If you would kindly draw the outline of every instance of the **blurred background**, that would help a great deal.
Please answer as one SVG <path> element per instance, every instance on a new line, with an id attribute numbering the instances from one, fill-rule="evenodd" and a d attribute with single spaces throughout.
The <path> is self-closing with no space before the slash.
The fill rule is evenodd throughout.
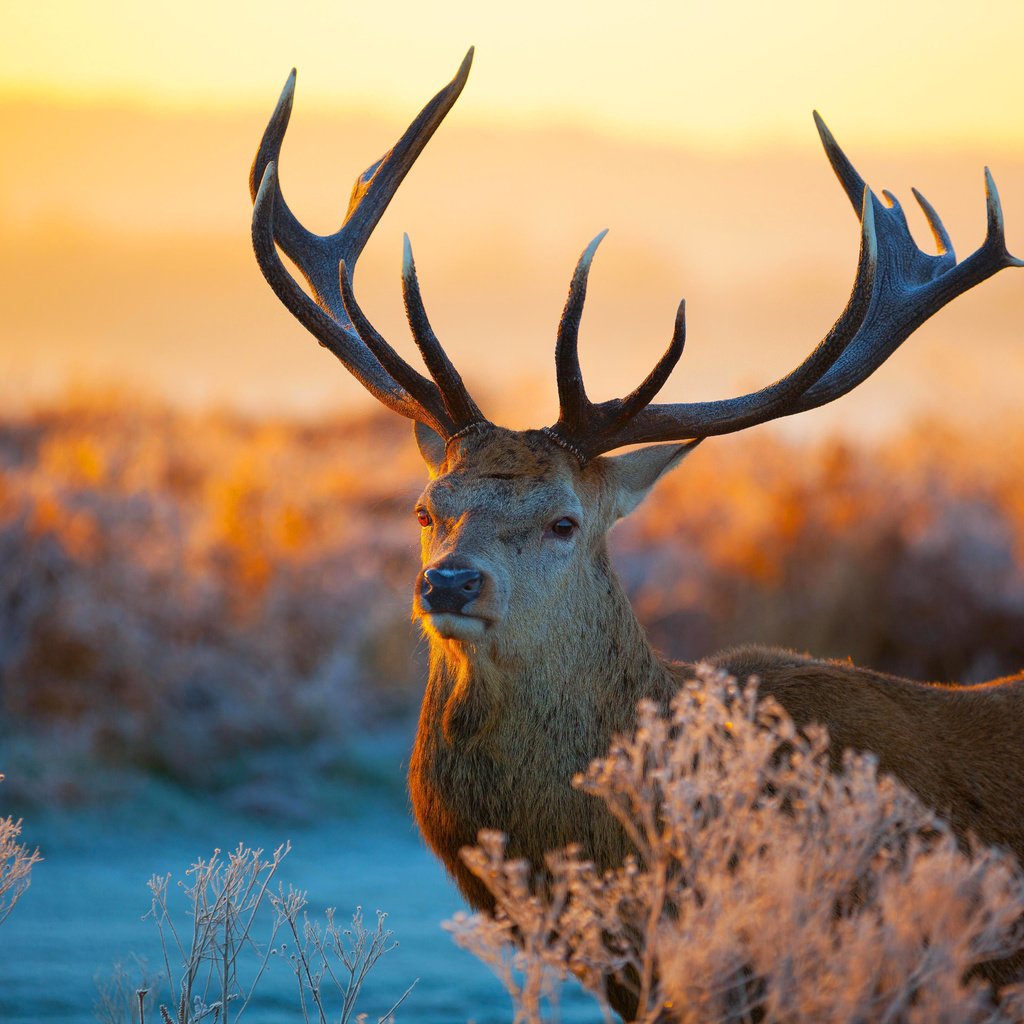
<path id="1" fill-rule="evenodd" d="M 962 258 L 984 237 L 983 166 L 990 165 L 1003 197 L 1010 251 L 1024 252 L 1024 87 L 1017 72 L 1024 6 L 1004 0 L 971 9 L 951 2 L 848 6 L 805 2 L 702 4 L 427 5 L 126 3 L 45 1 L 6 12 L 0 62 L 0 617 L 0 814 L 25 814 L 27 840 L 44 848 L 34 886 L 0 934 L 0 1021 L 92 1019 L 91 995 L 115 959 L 147 951 L 145 878 L 241 840 L 306 846 L 295 875 L 322 905 L 380 904 L 403 942 L 389 990 L 420 976 L 410 1020 L 505 1019 L 502 996 L 452 947 L 468 980 L 455 992 L 437 921 L 460 906 L 410 826 L 402 775 L 424 677 L 424 648 L 407 619 L 419 537 L 410 509 L 424 477 L 406 422 L 383 412 L 278 304 L 250 255 L 247 168 L 289 68 L 299 66 L 295 110 L 282 155 L 282 185 L 297 216 L 320 233 L 338 226 L 355 175 L 384 152 L 475 43 L 477 59 L 464 94 L 408 177 L 359 262 L 358 295 L 377 327 L 411 359 L 398 282 L 402 231 L 410 232 L 432 323 L 490 417 L 515 427 L 554 421 L 553 338 L 575 257 L 597 230 L 611 228 L 595 263 L 581 338 L 591 396 L 621 395 L 643 377 L 667 343 L 678 298 L 688 298 L 688 350 L 663 396 L 670 401 L 715 398 L 767 384 L 800 361 L 843 309 L 856 266 L 858 226 L 818 144 L 810 113 L 817 107 L 868 183 L 897 192 L 925 249 L 931 238 L 909 195 L 915 185 L 938 207 Z M 964 296 L 916 333 L 869 382 L 827 409 L 704 445 L 613 538 L 617 562 L 641 618 L 665 653 L 692 660 L 738 641 L 781 644 L 916 677 L 971 682 L 1020 669 L 1024 660 L 1024 338 L 1024 279 L 1009 270 Z"/>

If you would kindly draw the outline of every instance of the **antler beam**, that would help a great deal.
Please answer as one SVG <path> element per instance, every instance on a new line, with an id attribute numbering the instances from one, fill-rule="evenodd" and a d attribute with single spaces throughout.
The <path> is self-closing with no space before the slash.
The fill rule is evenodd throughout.
<path id="1" fill-rule="evenodd" d="M 832 329 L 801 365 L 780 380 L 759 391 L 734 398 L 700 403 L 647 404 L 664 382 L 683 350 L 682 305 L 679 310 L 672 344 L 647 380 L 628 397 L 595 404 L 587 399 L 577 354 L 577 338 L 590 264 L 604 232 L 590 243 L 576 267 L 558 334 L 555 363 L 560 402 L 560 419 L 548 430 L 588 459 L 627 444 L 699 438 L 727 433 L 829 403 L 858 385 L 880 366 L 913 331 L 955 297 L 1004 268 L 1024 264 L 1006 250 L 1002 210 L 991 174 L 985 170 L 988 217 L 987 237 L 981 247 L 958 265 L 948 234 L 934 208 L 914 190 L 935 237 L 939 254 L 926 254 L 914 243 L 898 201 L 887 191 L 885 205 L 869 190 L 816 112 L 815 121 L 829 160 L 861 220 L 861 244 L 857 272 L 850 300 Z"/>
<path id="2" fill-rule="evenodd" d="M 249 183 L 254 204 L 252 234 L 257 261 L 276 294 L 295 317 L 383 404 L 407 417 L 424 422 L 445 438 L 484 418 L 431 331 L 422 306 L 409 253 L 407 257 L 406 292 L 414 333 L 434 380 L 429 380 L 406 363 L 369 322 L 357 305 L 352 288 L 352 275 L 362 250 L 408 171 L 457 99 L 466 83 L 474 55 L 471 47 L 452 81 L 425 106 L 396 145 L 356 179 L 342 227 L 332 235 L 320 236 L 304 228 L 287 205 L 279 184 L 277 166 L 292 107 L 296 71 L 291 72 L 264 134 L 251 169 Z M 310 286 L 312 298 L 303 290 L 287 270 L 277 250 L 278 245 L 298 267 Z"/>

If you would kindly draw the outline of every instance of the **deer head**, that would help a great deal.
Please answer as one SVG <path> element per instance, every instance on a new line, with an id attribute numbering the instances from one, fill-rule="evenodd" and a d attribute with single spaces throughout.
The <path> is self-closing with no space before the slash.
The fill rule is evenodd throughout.
<path id="1" fill-rule="evenodd" d="M 679 305 L 669 346 L 648 377 L 624 398 L 594 404 L 586 393 L 578 356 L 578 332 L 591 264 L 603 232 L 586 247 L 577 264 L 557 334 L 555 357 L 560 413 L 554 425 L 520 432 L 503 429 L 485 418 L 435 336 L 424 307 L 408 237 L 404 247 L 403 292 L 411 331 L 431 377 L 413 369 L 373 327 L 355 301 L 352 276 L 359 255 L 396 189 L 464 87 L 473 57 L 470 50 L 453 80 L 430 101 L 392 150 L 357 178 L 343 225 L 334 235 L 318 236 L 304 229 L 285 203 L 277 177 L 277 160 L 291 110 L 295 73 L 291 74 L 259 147 L 251 172 L 254 247 L 261 270 L 285 306 L 386 406 L 415 421 L 417 440 L 432 478 L 415 509 L 423 530 L 423 569 L 416 584 L 415 611 L 435 642 L 489 646 L 496 655 L 527 657 L 530 648 L 580 620 L 579 594 L 590 593 L 608 565 L 603 537 L 613 523 L 636 506 L 653 483 L 706 437 L 732 432 L 829 403 L 863 382 L 920 325 L 953 298 L 1005 267 L 1024 265 L 1006 250 L 1001 208 L 992 176 L 985 170 L 988 228 L 984 243 L 958 264 L 947 232 L 934 208 L 914 190 L 935 238 L 938 254 L 927 254 L 914 243 L 898 201 L 886 191 L 882 202 L 865 184 L 816 113 L 815 119 L 826 153 L 860 221 L 860 253 L 851 297 L 831 330 L 803 362 L 783 378 L 747 395 L 699 403 L 657 403 L 653 401 L 681 356 L 685 338 L 684 303 Z M 310 286 L 312 297 L 287 273 L 278 246 L 296 263 Z M 620 447 L 651 442 L 675 442 L 608 456 Z"/>
<path id="2" fill-rule="evenodd" d="M 658 477 L 681 460 L 697 442 L 649 447 L 616 456 L 596 458 L 583 463 L 543 430 L 517 432 L 491 426 L 478 427 L 446 443 L 440 436 L 420 424 L 415 433 L 432 479 L 415 505 L 422 530 L 422 571 L 417 582 L 414 609 L 431 638 L 485 644 L 499 661 L 527 657 L 576 625 L 592 600 L 595 586 L 604 591 L 608 562 L 604 536 L 617 519 L 631 511 Z"/>

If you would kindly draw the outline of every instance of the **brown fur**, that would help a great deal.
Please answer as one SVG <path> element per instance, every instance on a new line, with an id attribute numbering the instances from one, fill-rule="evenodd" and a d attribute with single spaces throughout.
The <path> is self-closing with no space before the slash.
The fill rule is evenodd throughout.
<path id="1" fill-rule="evenodd" d="M 546 851 L 575 842 L 603 869 L 619 864 L 631 847 L 621 829 L 600 803 L 573 790 L 570 780 L 633 724 L 637 702 L 646 697 L 666 706 L 692 666 L 663 661 L 651 647 L 610 564 L 605 533 L 685 451 L 670 445 L 592 461 L 583 468 L 539 432 L 515 433 L 497 427 L 457 442 L 446 452 L 420 428 L 417 434 L 434 479 L 421 500 L 435 520 L 422 539 L 424 568 L 446 559 L 481 568 L 488 578 L 477 604 L 490 617 L 486 629 L 468 639 L 444 638 L 416 602 L 415 612 L 431 642 L 430 670 L 409 776 L 413 808 L 423 834 L 475 908 L 491 909 L 490 895 L 462 864 L 459 854 L 485 827 L 507 833 L 509 854 L 541 864 Z M 948 818 L 958 834 L 1007 847 L 1024 860 L 1024 679 L 1017 677 L 969 687 L 914 682 L 843 664 L 759 646 L 726 651 L 709 660 L 740 679 L 757 676 L 761 693 L 773 695 L 799 725 L 820 721 L 829 727 L 835 764 L 845 748 L 875 753 L 881 769 L 898 777 L 927 804 Z M 570 551 L 543 531 L 574 503 L 580 525 Z"/>

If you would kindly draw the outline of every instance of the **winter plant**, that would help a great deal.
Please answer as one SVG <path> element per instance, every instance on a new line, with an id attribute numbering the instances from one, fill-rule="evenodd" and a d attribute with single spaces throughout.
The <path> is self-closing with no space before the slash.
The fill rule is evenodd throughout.
<path id="1" fill-rule="evenodd" d="M 1006 1022 L 1024 1020 L 1024 985 L 1005 987 L 998 994 L 973 970 L 978 964 L 1024 953 L 1024 874 L 1010 855 L 958 837 L 868 756 L 846 753 L 837 772 L 829 764 L 827 731 L 818 726 L 799 731 L 774 700 L 757 700 L 756 688 L 701 668 L 664 714 L 650 702 L 640 705 L 637 728 L 574 780 L 574 785 L 604 801 L 631 839 L 638 854 L 616 869 L 601 874 L 572 847 L 550 854 L 544 880 L 533 880 L 527 864 L 505 857 L 504 836 L 484 832 L 464 860 L 495 898 L 495 915 L 460 915 L 447 924 L 457 941 L 496 971 L 514 1000 L 516 1022 L 540 1022 L 559 980 L 571 973 L 598 999 L 608 1018 L 607 985 L 631 989 L 637 1000 L 636 1020 L 707 1024 L 734 1022 Z"/>
<path id="2" fill-rule="evenodd" d="M 99 1024 L 145 1024 L 147 1012 L 152 1014 L 156 997 L 156 993 L 148 964 L 144 958 L 133 956 L 124 961 L 116 962 L 108 975 L 98 975 L 95 979 L 97 993 L 94 1005 L 94 1020 Z"/>
<path id="3" fill-rule="evenodd" d="M 373 932 L 364 927 L 361 908 L 356 908 L 349 928 L 341 928 L 334 922 L 334 909 L 327 908 L 324 924 L 310 922 L 304 912 L 306 901 L 303 893 L 293 890 L 271 898 L 280 919 L 284 920 L 293 939 L 294 952 L 288 955 L 298 983 L 300 1005 L 305 1023 L 325 1024 L 333 1019 L 345 1024 L 350 1021 L 364 1021 L 365 1015 L 354 1017 L 356 1002 L 367 975 L 381 957 L 398 945 L 391 941 L 392 933 L 384 927 L 387 915 L 378 911 Z M 415 981 L 384 1014 L 377 1018 L 379 1024 L 391 1024 L 397 1011 L 411 992 Z M 338 1003 L 337 1013 L 329 1008 Z M 300 912 L 302 916 L 301 929 L 299 923 Z"/>
<path id="4" fill-rule="evenodd" d="M 268 937 L 257 932 L 257 921 L 275 875 L 290 846 L 281 846 L 265 859 L 262 850 L 252 850 L 241 845 L 225 859 L 217 849 L 208 860 L 198 859 L 188 871 L 191 881 L 179 883 L 187 904 L 191 927 L 186 933 L 177 927 L 170 904 L 170 874 L 152 877 L 148 884 L 153 898 L 150 915 L 158 927 L 163 953 L 166 984 L 175 1001 L 173 1008 L 159 1007 L 163 1020 L 181 1024 L 237 1019 L 242 1016 L 269 962 L 280 922 L 275 916 Z M 244 973 L 249 964 L 243 954 L 252 955 L 255 965 L 250 973 L 240 974 L 240 957 Z"/>
<path id="5" fill-rule="evenodd" d="M 22 821 L 8 816 L 0 819 L 0 925 L 7 918 L 29 885 L 33 866 L 41 860 L 38 849 L 31 851 L 20 842 Z M 0 783 L 5 777 L 0 774 Z"/>
<path id="6" fill-rule="evenodd" d="M 174 1006 L 160 1005 L 162 1024 L 225 1024 L 242 1018 L 273 959 L 287 960 L 296 977 L 302 1019 L 308 1024 L 354 1024 L 356 1004 L 368 973 L 384 954 L 396 947 L 384 925 L 386 915 L 378 912 L 375 930 L 365 928 L 360 908 L 356 910 L 349 929 L 335 924 L 333 908 L 327 910 L 324 924 L 308 920 L 306 893 L 271 885 L 291 845 L 285 844 L 268 855 L 241 845 L 225 859 L 217 849 L 209 860 L 197 860 L 189 870 L 190 881 L 180 885 L 187 904 L 190 927 L 186 931 L 176 925 L 170 899 L 170 875 L 152 877 L 149 884 L 152 896 L 151 915 L 159 930 L 163 954 L 166 986 L 173 995 Z M 389 1024 L 411 988 L 377 1022 Z"/>

